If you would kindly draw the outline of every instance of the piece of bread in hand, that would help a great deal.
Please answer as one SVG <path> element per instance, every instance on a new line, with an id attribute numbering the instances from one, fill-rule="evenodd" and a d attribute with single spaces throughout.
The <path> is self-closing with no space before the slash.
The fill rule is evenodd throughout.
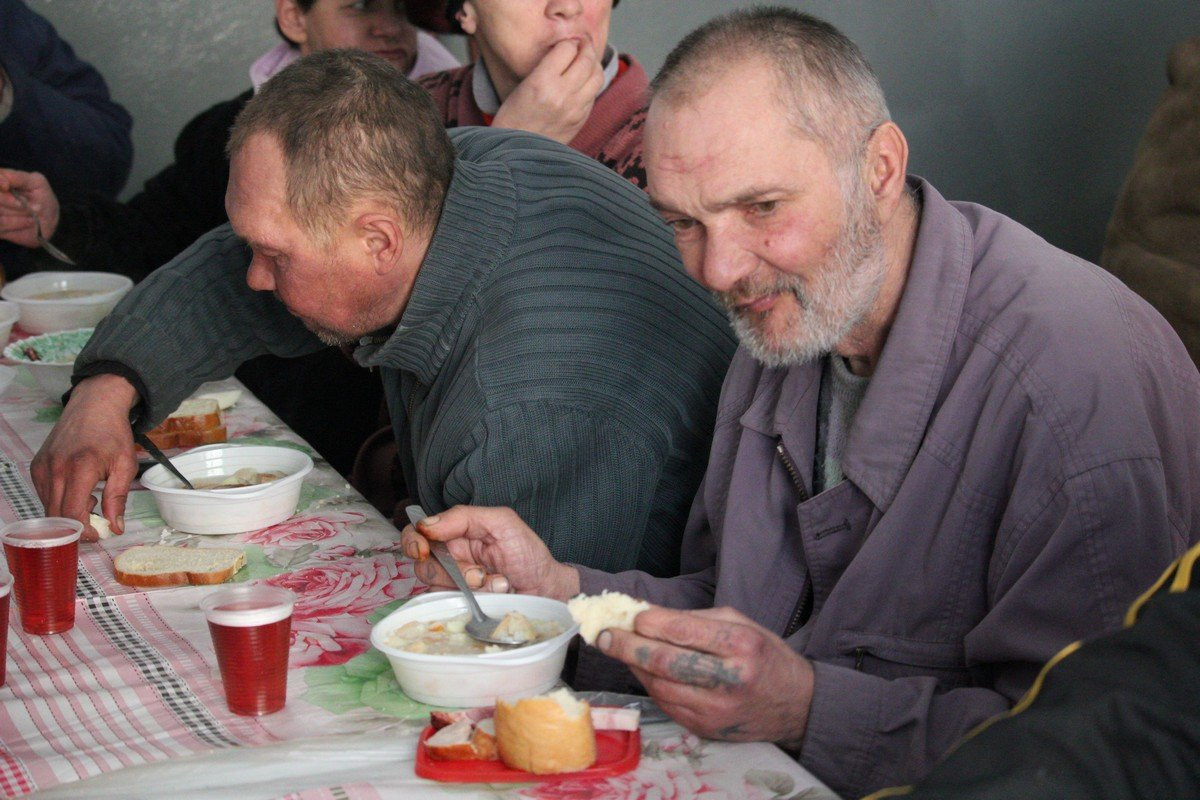
<path id="1" fill-rule="evenodd" d="M 245 553 L 239 548 L 187 548 L 164 545 L 138 545 L 121 552 L 114 561 L 115 578 L 120 583 L 135 587 L 161 587 L 191 584 L 204 585 L 221 583 L 230 579 L 245 563 Z"/>
<path id="2" fill-rule="evenodd" d="M 639 613 L 651 607 L 646 601 L 635 599 L 623 593 L 605 590 L 599 595 L 579 595 L 568 602 L 568 609 L 572 617 L 580 625 L 580 635 L 588 645 L 593 645 L 597 636 L 605 629 L 612 628 L 628 631 L 634 630 L 634 620 Z"/>
<path id="3" fill-rule="evenodd" d="M 549 694 L 510 701 L 498 698 L 494 718 L 497 743 L 501 760 L 509 767 L 541 775 L 580 771 L 591 766 L 596 761 L 596 744 L 589 704 L 576 698 L 566 689 L 559 689 Z"/>
<path id="4" fill-rule="evenodd" d="M 484 760 L 498 760 L 498 755 L 496 739 L 491 719 L 475 724 L 466 719 L 460 719 L 439 729 L 424 742 L 425 750 L 431 759 L 445 761 Z"/>

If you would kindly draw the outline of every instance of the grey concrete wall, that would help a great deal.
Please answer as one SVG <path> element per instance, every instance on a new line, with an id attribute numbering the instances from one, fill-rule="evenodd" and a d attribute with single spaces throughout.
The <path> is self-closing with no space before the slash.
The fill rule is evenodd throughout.
<path id="1" fill-rule="evenodd" d="M 910 138 L 913 171 L 930 178 L 948 197 L 979 201 L 1018 218 L 1055 243 L 1093 261 L 1098 255 L 1105 223 L 1145 122 L 1165 84 L 1165 58 L 1173 41 L 1200 33 L 1200 2 L 1184 0 L 792 0 L 781 4 L 822 15 L 861 44 L 882 78 L 895 118 Z M 66 38 L 105 74 L 115 95 L 134 115 L 136 160 L 127 195 L 170 160 L 173 139 L 186 120 L 216 101 L 234 96 L 248 85 L 245 69 L 256 56 L 276 41 L 270 24 L 272 7 L 268 0 L 27 0 L 30 6 L 52 20 Z M 752 3 L 732 0 L 624 0 L 614 14 L 612 41 L 654 70 L 681 35 L 716 13 Z"/>

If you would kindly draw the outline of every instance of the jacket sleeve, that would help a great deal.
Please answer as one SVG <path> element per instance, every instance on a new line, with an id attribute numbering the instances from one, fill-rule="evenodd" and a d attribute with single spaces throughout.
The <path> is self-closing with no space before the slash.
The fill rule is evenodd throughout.
<path id="1" fill-rule="evenodd" d="M 139 280 L 183 251 L 200 236 L 226 221 L 224 198 L 229 171 L 225 148 L 231 123 L 250 96 L 250 91 L 237 98 L 216 105 L 189 121 L 175 141 L 174 162 L 147 181 L 141 192 L 126 202 L 117 202 L 99 192 L 59 191 L 60 221 L 51 240 L 82 268 L 118 272 Z"/>
<path id="2" fill-rule="evenodd" d="M 1147 600 L 1131 611 L 1127 629 L 1066 650 L 1047 664 L 1038 681 L 1016 708 L 963 743 L 916 786 L 880 791 L 873 799 L 903 795 L 914 800 L 997 800 L 1020 797 L 1029 800 L 1054 800 L 1071 797 L 1137 798 L 1200 797 L 1200 692 L 1195 691 L 1200 670 L 1200 549 L 1198 545 L 1168 570 Z"/>
<path id="3" fill-rule="evenodd" d="M 103 371 L 134 375 L 144 390 L 136 427 L 143 431 L 164 418 L 202 382 L 227 377 L 245 360 L 266 353 L 287 357 L 302 355 L 324 347 L 270 292 L 256 292 L 248 287 L 245 276 L 251 252 L 227 224 L 206 234 L 182 254 L 134 288 L 100 324 L 76 363 L 74 381 Z"/>
<path id="4" fill-rule="evenodd" d="M 842 794 L 853 796 L 923 776 L 964 736 L 983 721 L 1010 708 L 1029 687 L 1042 663 L 1065 644 L 1091 633 L 1118 629 L 1126 605 L 1157 577 L 1161 569 L 1182 551 L 1185 537 L 1168 513 L 1160 462 L 1153 459 L 1129 459 L 1084 469 L 1036 496 L 1010 502 L 1010 509 L 1037 509 L 1001 523 L 992 552 L 987 591 L 988 611 L 964 637 L 964 656 L 977 684 L 946 689 L 931 675 L 890 680 L 845 666 L 815 663 L 815 687 L 808 725 L 800 754 L 802 763 Z"/>
<path id="5" fill-rule="evenodd" d="M 0 63 L 14 91 L 11 113 L 0 124 L 0 165 L 44 173 L 53 186 L 86 188 L 114 197 L 123 186 L 132 164 L 131 119 L 124 109 L 112 101 L 103 78 L 93 67 L 77 58 L 69 44 L 60 39 L 52 25 L 19 2 L 4 0 L 0 5 Z"/>

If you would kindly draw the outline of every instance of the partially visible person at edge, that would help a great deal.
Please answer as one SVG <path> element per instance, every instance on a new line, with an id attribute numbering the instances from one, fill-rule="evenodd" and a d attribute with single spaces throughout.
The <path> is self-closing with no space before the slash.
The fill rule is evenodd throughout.
<path id="1" fill-rule="evenodd" d="M 0 170 L 0 189 L 16 188 L 25 195 L 42 220 L 42 232 L 82 268 L 121 272 L 139 280 L 178 254 L 201 235 L 226 221 L 224 200 L 230 165 L 224 149 L 235 117 L 264 82 L 300 56 L 331 48 L 353 48 L 375 53 L 413 77 L 458 65 L 457 60 L 433 36 L 418 30 L 405 17 L 405 3 L 391 0 L 275 0 L 275 23 L 285 41 L 259 58 L 250 68 L 252 88 L 199 114 L 186 125 L 175 142 L 175 162 L 147 181 L 142 191 L 124 204 L 97 194 L 47 181 L 42 175 Z M 265 355 L 242 366 L 236 376 L 339 471 L 348 474 L 359 444 L 378 427 L 382 390 L 377 376 L 356 366 L 333 348 L 291 361 Z M 0 235 L 28 248 L 38 246 L 29 218 L 6 194 L 0 194 Z"/>
<path id="2" fill-rule="evenodd" d="M 1177 331 L 1195 363 L 1200 364 L 1200 181 L 1196 177 L 1200 172 L 1200 36 L 1194 36 L 1175 45 L 1168 60 L 1168 87 L 1148 123 L 1108 225 L 1100 263 L 1158 309 Z"/>
<path id="3" fill-rule="evenodd" d="M 372 55 L 336 49 L 299 60 L 271 79 L 239 115 L 230 137 L 229 224 L 216 229 L 136 286 L 103 321 L 74 363 L 75 390 L 29 470 L 48 514 L 86 520 L 96 482 L 105 480 L 101 508 L 116 532 L 122 530 L 124 503 L 135 468 L 130 423 L 143 430 L 166 415 L 200 382 L 229 374 L 242 360 L 267 352 L 294 357 L 328 344 L 351 345 L 358 364 L 379 369 L 407 484 L 431 513 L 463 502 L 514 504 L 538 520 L 554 552 L 608 569 L 639 568 L 659 574 L 677 574 L 683 521 L 704 469 L 720 385 L 735 343 L 714 300 L 684 273 L 670 234 L 641 190 L 581 154 L 546 138 L 522 132 L 471 127 L 445 130 L 426 92 Z M 147 320 L 170 319 L 167 330 Z"/>
<path id="4" fill-rule="evenodd" d="M 677 45 L 654 82 L 644 138 L 650 200 L 670 225 L 688 272 L 723 301 L 741 342 L 724 384 L 708 466 L 684 533 L 681 576 L 662 580 L 635 571 L 611 574 L 554 560 L 527 525 L 509 509 L 457 507 L 404 531 L 404 546 L 426 582 L 450 585 L 428 554 L 427 537 L 448 541 L 454 556 L 489 588 L 557 597 L 617 589 L 657 604 L 636 618 L 636 632 L 605 631 L 599 650 L 623 662 L 662 708 L 690 730 L 709 738 L 777 741 L 834 790 L 848 797 L 923 776 L 969 729 L 1011 706 L 1030 686 L 1041 665 L 1067 642 L 1117 629 L 1127 605 L 1200 535 L 1200 377 L 1178 338 L 1159 314 L 1105 271 L 1053 247 L 1011 219 L 978 205 L 946 201 L 929 182 L 906 174 L 908 146 L 861 51 L 831 25 L 799 12 L 766 8 L 735 12 L 704 25 Z M 615 675 L 583 648 L 573 680 L 577 688 L 612 686 Z"/>
<path id="5" fill-rule="evenodd" d="M 112 100 L 106 82 L 94 67 L 78 58 L 69 44 L 60 37 L 51 23 L 18 0 L 0 0 L 0 167 L 48 174 L 57 184 L 95 191 L 111 199 L 123 188 L 132 164 L 131 119 L 125 109 Z M 0 259 L 9 279 L 17 278 L 50 257 L 35 259 L 32 253 L 0 241 Z M 32 227 L 28 213 L 6 193 L 0 199 L 18 208 L 15 223 Z M 6 220 L 0 207 L 0 230 L 15 222 Z"/>
<path id="6" fill-rule="evenodd" d="M 892 787 L 873 794 L 868 800 L 899 797 L 921 800 L 1131 800 L 1200 798 L 1200 546 L 1196 546 L 1170 567 L 1155 585 L 1128 610 L 1122 631 L 1084 643 L 1072 643 L 1046 665 L 1039 679 L 1012 711 L 973 733 L 916 786 Z"/>
<path id="7" fill-rule="evenodd" d="M 547 136 L 601 162 L 643 189 L 647 183 L 640 150 L 648 84 L 646 72 L 631 55 L 619 53 L 608 42 L 610 15 L 617 2 L 609 0 L 451 0 L 445 4 L 445 15 L 454 29 L 470 35 L 480 55 L 476 62 L 461 68 L 424 77 L 419 82 L 431 94 L 448 127 L 474 125 L 520 129 Z"/>

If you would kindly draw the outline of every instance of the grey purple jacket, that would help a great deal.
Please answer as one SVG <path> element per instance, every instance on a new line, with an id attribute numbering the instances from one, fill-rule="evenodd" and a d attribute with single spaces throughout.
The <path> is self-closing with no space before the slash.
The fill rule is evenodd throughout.
<path id="1" fill-rule="evenodd" d="M 1103 270 L 1056 249 L 1019 224 L 979 205 L 946 202 L 927 182 L 915 181 L 923 205 L 913 261 L 893 327 L 849 435 L 843 465 L 847 480 L 810 499 L 820 364 L 767 370 L 739 349 L 723 387 L 710 461 L 684 535 L 682 576 L 670 579 L 582 570 L 586 593 L 612 587 L 672 607 L 733 606 L 782 637 L 815 663 L 815 691 L 799 760 L 846 797 L 917 779 L 977 723 L 1013 705 L 1048 657 L 1073 640 L 1117 629 L 1126 607 L 1200 532 L 1200 377 L 1175 333 L 1153 309 Z"/>

